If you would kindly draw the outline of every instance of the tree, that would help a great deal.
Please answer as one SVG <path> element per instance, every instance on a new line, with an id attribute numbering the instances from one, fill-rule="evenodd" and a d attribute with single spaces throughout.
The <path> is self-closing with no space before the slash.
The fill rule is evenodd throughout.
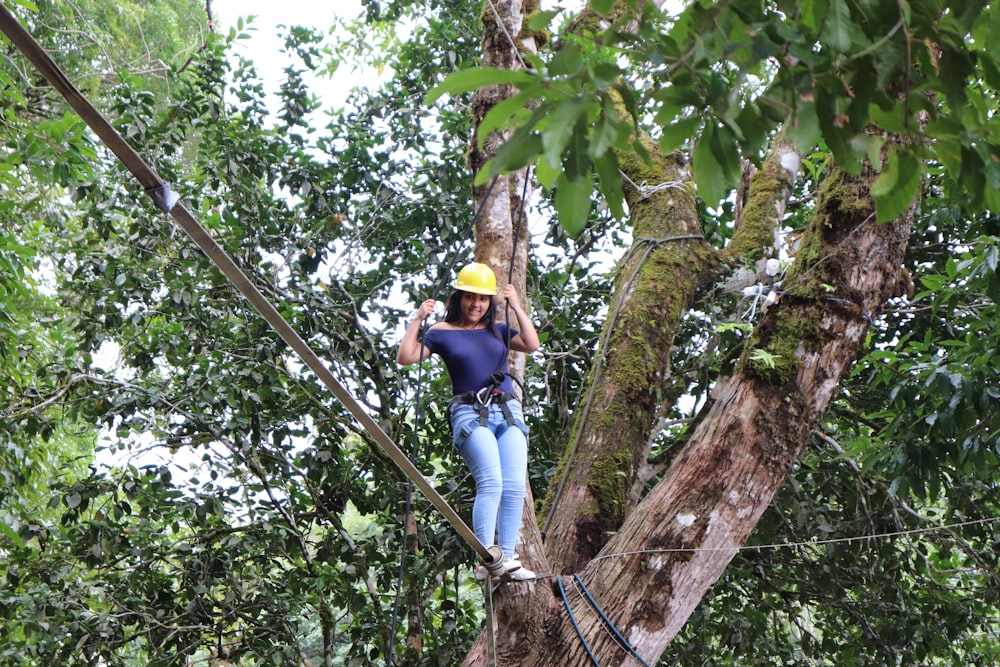
<path id="1" fill-rule="evenodd" d="M 790 110 L 790 132 L 805 149 L 818 136 L 804 129 L 814 124 L 838 161 L 825 175 L 818 204 L 779 294 L 715 398 L 706 406 L 664 475 L 629 515 L 630 504 L 650 477 L 642 471 L 658 411 L 670 405 L 668 354 L 685 310 L 698 303 L 727 265 L 775 256 L 773 216 L 739 218 L 726 255 L 704 246 L 687 254 L 670 247 L 644 254 L 651 267 L 621 265 L 620 301 L 613 307 L 598 368 L 608 377 L 600 383 L 594 370 L 595 416 L 584 409 L 563 465 L 567 472 L 551 497 L 554 532 L 547 552 L 562 573 L 580 572 L 598 598 L 611 600 L 609 614 L 654 657 L 664 649 L 745 540 L 792 469 L 861 346 L 867 326 L 909 278 L 900 271 L 920 180 L 915 157 L 932 154 L 947 165 L 947 158 L 921 139 L 929 114 L 940 125 L 930 133 L 952 152 L 963 140 L 940 127 L 965 97 L 952 80 L 941 88 L 951 105 L 933 106 L 934 99 L 912 100 L 913 50 L 873 58 L 883 79 L 861 83 L 871 63 L 856 69 L 831 60 L 829 53 L 847 50 L 862 60 L 905 24 L 907 39 L 923 36 L 930 48 L 915 55 L 926 81 L 942 75 L 941 53 L 967 64 L 977 57 L 954 53 L 954 35 L 983 33 L 973 14 L 960 14 L 943 34 L 922 20 L 936 15 L 921 8 L 912 23 L 899 16 L 882 32 L 846 31 L 847 6 L 829 8 L 828 16 L 801 13 L 793 27 L 766 29 L 769 9 L 746 6 L 708 10 L 695 4 L 673 23 L 675 35 L 706 29 L 689 52 L 677 47 L 685 41 L 653 38 L 672 83 L 665 93 L 649 95 L 662 105 L 654 118 L 665 125 L 660 145 L 673 146 L 672 125 L 701 128 L 693 154 L 694 177 L 708 202 L 716 202 L 736 173 L 732 157 L 758 148 L 753 138 L 769 131 L 768 105 Z M 539 97 L 545 100 L 530 111 L 498 105 L 491 127 L 514 122 L 519 130 L 494 169 L 538 159 L 555 181 L 556 192 L 588 188 L 591 171 L 578 165 L 592 159 L 611 208 L 622 198 L 615 170 L 634 183 L 649 173 L 664 183 L 679 183 L 682 166 L 626 126 L 654 114 L 616 84 L 623 72 L 608 57 L 589 60 L 571 38 L 565 52 L 535 66 L 536 77 L 517 74 L 484 77 L 518 84 L 517 104 Z M 499 618 L 513 640 L 500 651 L 513 664 L 583 663 L 592 649 L 599 663 L 631 659 L 596 617 L 582 627 L 559 612 L 554 591 L 536 589 L 529 604 L 512 603 Z M 684 240 L 697 235 L 695 201 L 678 192 L 657 207 L 629 198 L 629 213 L 636 221 L 637 246 Z M 799 159 L 780 143 L 774 160 L 749 187 L 746 214 L 782 208 Z M 636 15 L 623 3 L 607 3 L 578 22 L 579 31 L 605 47 L 628 42 Z M 729 90 L 773 54 L 787 60 L 775 62 L 774 83 L 758 96 L 721 98 L 706 83 L 731 77 Z M 839 106 L 823 82 L 832 72 L 849 86 L 850 98 Z M 559 207 L 571 230 L 579 228 L 580 208 L 566 203 Z M 825 43 L 831 41 L 818 58 L 797 49 L 796 43 Z M 973 202 L 988 203 L 991 196 L 966 180 Z M 781 86 L 802 74 L 800 64 L 812 72 L 805 85 Z M 477 82 L 465 76 L 443 89 L 456 92 Z M 645 174 L 628 160 L 636 153 L 647 156 Z M 666 217 L 655 235 L 638 225 Z M 599 634 L 588 650 L 575 639 Z M 736 35 L 746 35 L 749 52 L 742 55 Z M 831 104 L 818 110 L 810 104 L 821 97 Z M 594 28 L 602 13 L 612 27 Z M 988 116 L 980 115 L 976 127 L 989 127 Z M 986 71 L 995 66 L 977 51 Z M 528 630 L 548 627 L 543 639 Z"/>
<path id="2" fill-rule="evenodd" d="M 73 205 L 65 200 L 68 190 L 94 179 L 96 151 L 81 119 L 66 113 L 58 100 L 21 61 L 7 57 L 0 68 L 4 89 L 2 96 L 4 151 L 2 168 L 0 218 L 0 358 L 4 381 L 0 393 L 0 418 L 3 422 L 0 473 L 5 491 L 0 506 L 0 522 L 7 531 L 18 533 L 45 511 L 50 498 L 45 480 L 58 475 L 73 480 L 84 471 L 93 452 L 94 433 L 89 417 L 97 410 L 85 409 L 89 418 L 77 420 L 72 395 L 92 380 L 89 351 L 81 345 L 71 322 L 73 314 L 62 307 L 46 263 L 79 234 Z M 50 49 L 67 55 L 63 65 L 83 89 L 100 90 L 99 81 L 114 81 L 134 65 L 144 70 L 139 74 L 155 92 L 167 65 L 153 60 L 174 55 L 181 59 L 173 65 L 180 67 L 195 48 L 177 33 L 186 31 L 203 13 L 190 14 L 191 2 L 170 2 L 151 9 L 120 3 L 42 3 L 38 12 L 27 15 L 36 37 Z"/>
<path id="3" fill-rule="evenodd" d="M 209 228 L 400 443 L 414 442 L 415 460 L 456 507 L 467 509 L 471 490 L 438 423 L 447 392 L 440 375 L 419 385 L 390 366 L 397 323 L 410 313 L 398 294 L 415 303 L 451 279 L 450 260 L 496 248 L 506 272 L 524 176 L 502 174 L 527 165 L 553 195 L 529 230 L 549 247 L 517 243 L 547 351 L 524 366 L 528 394 L 548 397 L 534 417 L 532 486 L 547 539 L 526 525 L 526 560 L 562 576 L 497 589 L 500 664 L 587 664 L 567 610 L 603 664 L 632 663 L 574 587 L 584 583 L 607 617 L 648 661 L 743 663 L 975 663 L 997 656 L 995 576 L 990 565 L 995 534 L 994 361 L 996 219 L 975 207 L 975 170 L 990 177 L 989 106 L 954 75 L 975 70 L 991 81 L 992 54 L 977 46 L 995 11 L 935 13 L 914 4 L 909 16 L 839 3 L 781 14 L 751 3 L 691 7 L 673 19 L 602 1 L 553 36 L 551 55 L 507 48 L 493 14 L 541 48 L 548 12 L 525 17 L 522 3 L 367 3 L 369 16 L 328 45 L 317 32 L 292 28 L 285 44 L 294 57 L 277 120 L 268 117 L 252 62 L 226 63 L 225 48 L 241 31 L 208 43 L 192 64 L 169 77 L 169 95 L 158 101 L 128 81 L 106 89 L 108 115 L 190 202 Z M 67 177 L 72 213 L 46 220 L 45 230 L 71 241 L 52 252 L 58 295 L 77 319 L 78 349 L 90 351 L 109 338 L 122 345 L 119 372 L 73 388 L 83 422 L 108 428 L 116 466 L 52 486 L 53 514 L 4 544 L 3 651 L 31 664 L 181 664 L 199 658 L 246 664 L 387 662 L 391 646 L 406 664 L 454 664 L 471 647 L 483 621 L 481 595 L 469 587 L 471 554 L 438 515 L 418 501 L 414 552 L 399 568 L 406 481 L 214 271 L 113 163 L 101 160 L 94 178 Z M 388 64 L 395 77 L 379 89 L 353 91 L 318 129 L 301 73 L 353 58 Z M 502 206 L 490 205 L 471 245 L 467 147 L 495 130 L 508 137 L 473 162 L 481 202 L 495 173 L 504 177 Z M 783 238 L 795 251 L 774 306 L 755 302 L 759 262 L 781 252 Z M 516 70 L 461 73 L 440 88 L 454 94 L 448 104 L 421 104 L 436 83 L 476 62 L 484 34 Z M 407 651 L 389 623 L 396 585 L 406 589 Z M 939 102 L 897 84 L 914 56 Z M 749 178 L 736 206 L 718 203 L 744 172 Z M 889 297 L 909 287 L 902 263 L 920 288 L 910 301 Z M 883 225 L 871 220 L 876 204 L 900 210 Z M 903 154 L 939 148 L 941 160 L 923 163 Z M 927 130 L 917 130 L 902 110 L 930 114 Z M 478 93 L 476 116 L 463 103 L 488 82 L 500 87 Z M 590 182 L 599 185 L 608 208 L 592 205 Z M 620 258 L 610 278 L 601 267 L 604 253 Z M 952 49 L 943 61 L 932 58 L 935 39 Z M 413 30 L 398 40 L 392 26 L 405 18 Z M 957 134 L 949 109 L 968 115 Z M 40 135 L 25 121 L 18 129 L 29 140 Z M 408 410 L 419 395 L 422 419 Z M 555 581 L 572 593 L 564 605 Z"/>

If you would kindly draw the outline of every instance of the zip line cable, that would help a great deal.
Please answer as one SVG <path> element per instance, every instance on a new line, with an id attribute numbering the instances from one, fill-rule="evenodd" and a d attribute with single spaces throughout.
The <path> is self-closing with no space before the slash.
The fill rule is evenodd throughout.
<path id="1" fill-rule="evenodd" d="M 893 531 L 869 535 L 863 535 L 794 542 L 776 543 L 757 545 L 744 545 L 736 547 L 707 547 L 646 549 L 597 555 L 589 563 L 616 558 L 626 558 L 632 556 L 643 556 L 669 554 L 687 554 L 727 552 L 759 552 L 786 548 L 811 547 L 845 544 L 891 538 L 906 537 L 973 526 L 1000 523 L 1000 517 L 985 518 L 907 530 Z"/>
<path id="2" fill-rule="evenodd" d="M 469 527 L 353 396 L 337 379 L 317 355 L 195 218 L 170 188 L 80 92 L 5 5 L 0 5 L 0 28 L 17 48 L 65 99 L 102 141 L 132 174 L 160 210 L 170 214 L 178 225 L 184 230 L 241 294 L 347 409 L 381 449 L 424 494 L 461 536 L 486 563 L 495 563 L 502 557 L 481 543 Z"/>

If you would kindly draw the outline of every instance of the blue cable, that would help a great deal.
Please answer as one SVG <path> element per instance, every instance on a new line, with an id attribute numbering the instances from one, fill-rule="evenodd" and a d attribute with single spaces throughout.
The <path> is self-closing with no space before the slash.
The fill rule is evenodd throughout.
<path id="1" fill-rule="evenodd" d="M 575 630 L 588 655 L 592 662 L 596 667 L 600 667 L 600 664 L 584 637 L 572 611 L 564 589 L 561 577 L 557 577 L 559 591 Z"/>
<path id="2" fill-rule="evenodd" d="M 578 574 L 574 574 L 574 580 L 581 588 L 591 606 L 597 611 L 601 619 L 614 634 L 623 647 L 645 667 L 650 667 L 646 661 L 640 656 L 634 647 L 624 637 L 606 615 L 602 609 L 594 599 Z"/>

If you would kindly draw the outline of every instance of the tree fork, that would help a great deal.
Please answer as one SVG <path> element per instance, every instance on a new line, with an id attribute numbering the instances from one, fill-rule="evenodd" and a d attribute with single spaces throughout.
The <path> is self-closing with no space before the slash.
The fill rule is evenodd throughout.
<path id="1" fill-rule="evenodd" d="M 802 262 L 786 289 L 797 294 L 800 287 L 821 282 L 834 288 L 833 296 L 817 295 L 783 298 L 767 311 L 754 345 L 762 344 L 762 332 L 770 331 L 766 345 L 779 347 L 795 357 L 793 370 L 784 382 L 779 375 L 760 372 L 750 345 L 710 412 L 664 476 L 581 575 L 618 629 L 652 663 L 662 652 L 747 539 L 777 490 L 782 486 L 863 343 L 870 319 L 895 292 L 914 208 L 892 223 L 876 224 L 869 191 L 876 175 L 870 167 L 856 177 L 838 171 L 805 236 L 816 252 Z M 521 665 L 567 664 L 561 654 L 578 639 L 568 619 L 561 619 L 560 641 L 537 642 L 532 658 Z M 582 626 L 601 665 L 635 664 L 593 621 Z M 805 338 L 791 327 L 776 326 L 779 320 L 798 320 L 809 333 Z M 853 295 L 853 305 L 839 301 L 840 295 Z"/>

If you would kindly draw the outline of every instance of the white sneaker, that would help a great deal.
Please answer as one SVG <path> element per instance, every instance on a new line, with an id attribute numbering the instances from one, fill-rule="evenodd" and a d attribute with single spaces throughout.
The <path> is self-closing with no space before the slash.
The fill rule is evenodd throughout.
<path id="1" fill-rule="evenodd" d="M 514 581 L 524 581 L 536 578 L 536 574 L 532 571 L 524 567 L 515 554 L 514 558 L 506 560 L 504 564 L 504 578 Z"/>
<path id="2" fill-rule="evenodd" d="M 504 560 L 503 568 L 491 578 L 495 581 L 503 579 L 515 581 L 525 581 L 537 578 L 534 572 L 523 567 L 521 563 L 517 558 Z M 487 578 L 489 571 L 485 566 L 480 564 L 476 566 L 475 573 L 475 580 L 480 583 Z"/>
<path id="3" fill-rule="evenodd" d="M 505 578 L 506 578 L 512 581 L 526 581 L 536 579 L 536 573 L 519 565 L 516 569 L 505 572 Z"/>
<path id="4" fill-rule="evenodd" d="M 521 569 L 522 565 L 517 556 L 516 555 L 512 558 L 506 559 L 503 564 L 504 568 L 504 573 L 508 574 Z"/>

